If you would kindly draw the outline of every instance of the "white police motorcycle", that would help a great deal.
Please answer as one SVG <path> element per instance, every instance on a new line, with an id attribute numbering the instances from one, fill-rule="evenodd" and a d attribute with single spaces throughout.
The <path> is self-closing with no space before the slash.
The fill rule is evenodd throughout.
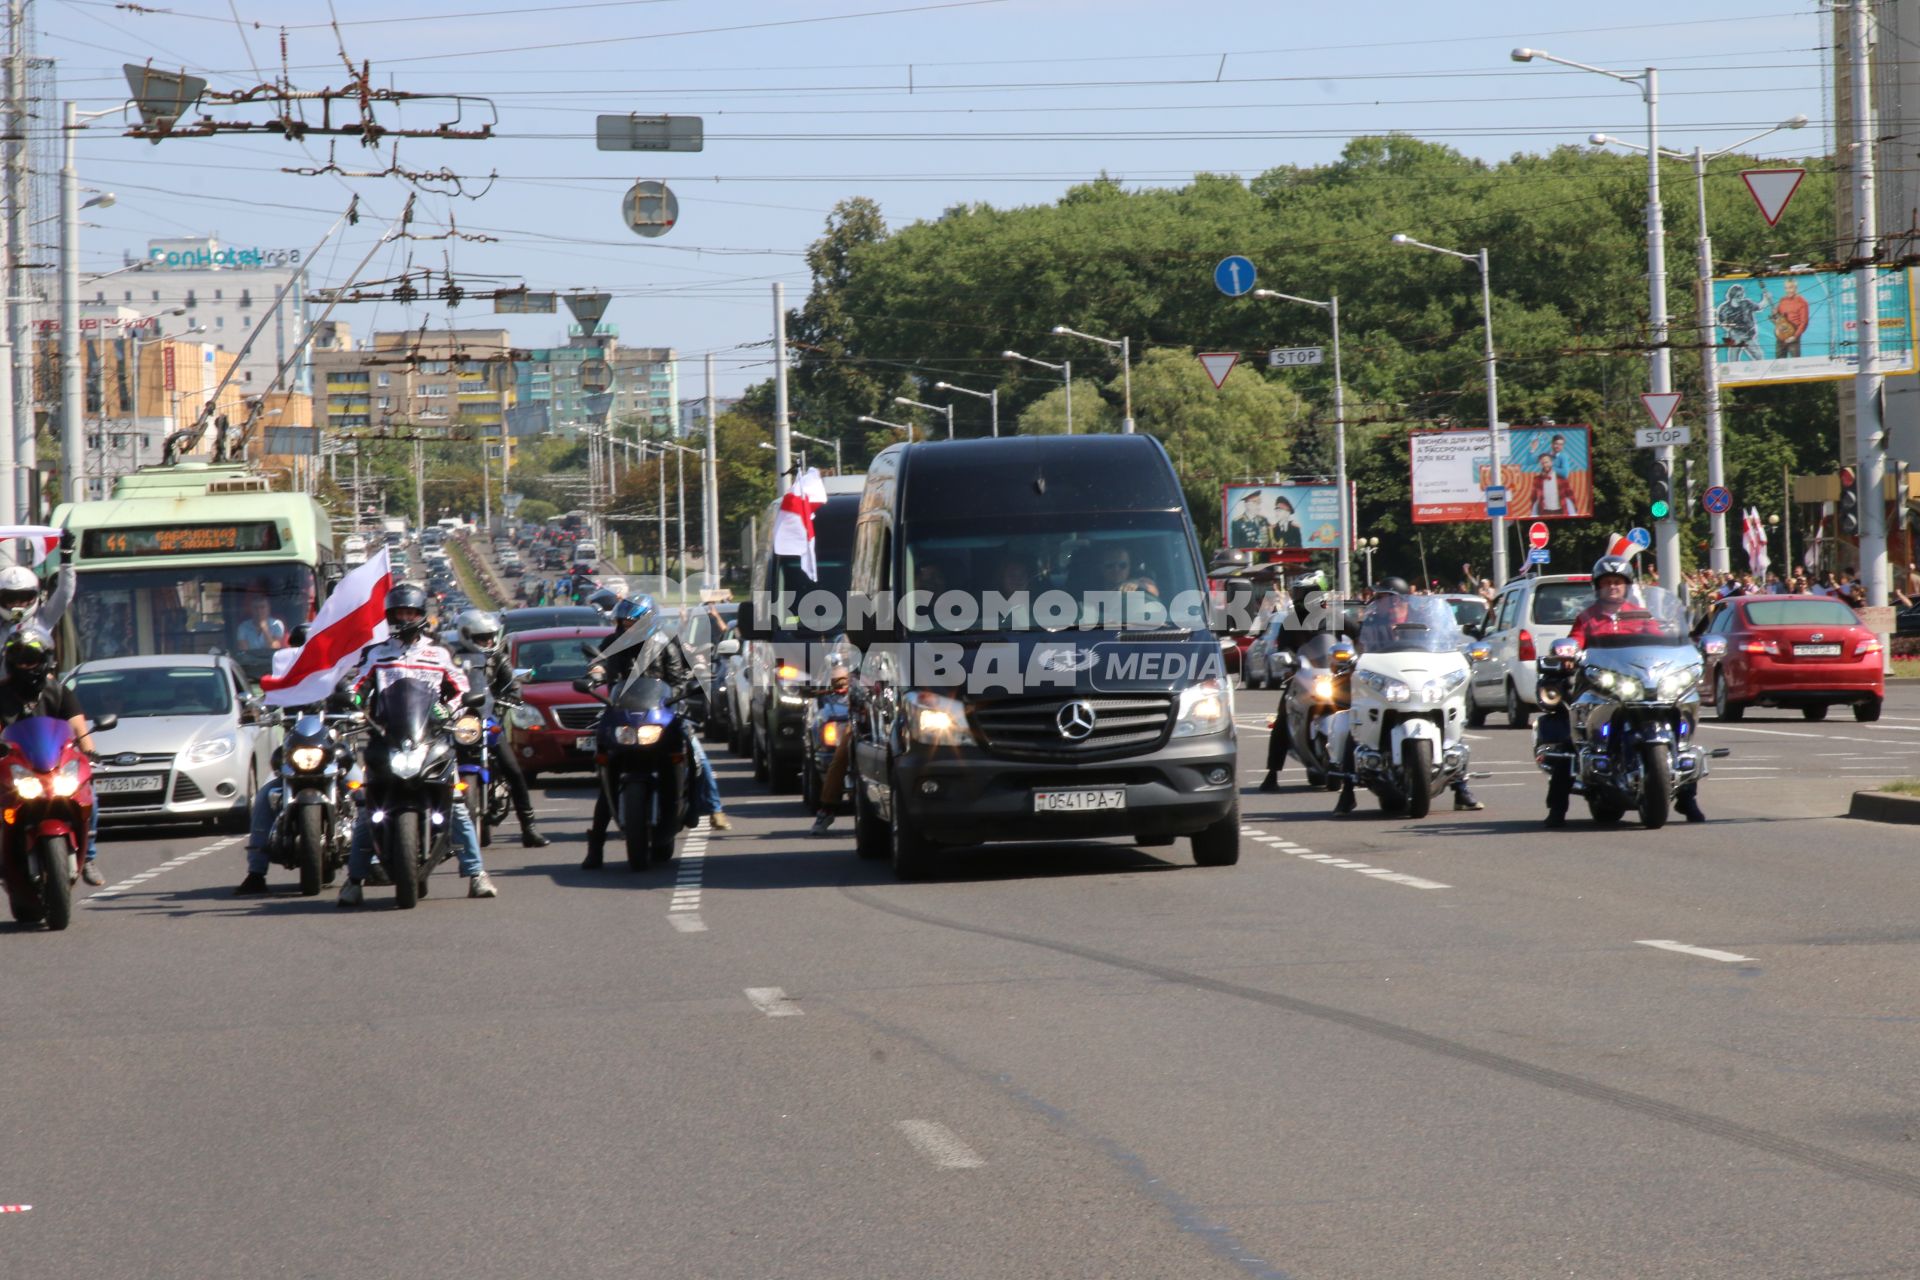
<path id="1" fill-rule="evenodd" d="M 1343 772 L 1378 796 L 1383 809 L 1420 819 L 1429 814 L 1432 797 L 1468 777 L 1470 751 L 1463 739 L 1470 669 L 1468 645 L 1449 604 L 1439 597 L 1385 594 L 1370 602 L 1361 622 L 1358 656 L 1343 665 L 1350 684 L 1350 705 L 1326 719 L 1329 759 L 1345 762 Z"/>

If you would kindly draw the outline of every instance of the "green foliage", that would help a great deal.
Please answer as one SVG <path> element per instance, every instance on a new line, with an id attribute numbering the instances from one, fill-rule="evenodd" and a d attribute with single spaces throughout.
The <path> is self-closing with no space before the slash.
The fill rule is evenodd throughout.
<path id="1" fill-rule="evenodd" d="M 550 502 L 538 499 L 527 499 L 522 501 L 518 508 L 518 516 L 521 521 L 528 523 L 542 523 L 560 514 L 559 508 Z"/>

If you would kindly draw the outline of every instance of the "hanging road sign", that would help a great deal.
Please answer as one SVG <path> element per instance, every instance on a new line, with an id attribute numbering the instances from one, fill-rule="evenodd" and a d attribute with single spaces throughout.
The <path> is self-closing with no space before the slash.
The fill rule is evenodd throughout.
<path id="1" fill-rule="evenodd" d="M 574 293 L 566 295 L 564 301 L 586 337 L 593 336 L 610 300 L 610 294 L 602 292 L 590 293 Z"/>
<path id="2" fill-rule="evenodd" d="M 590 395 L 608 391 L 612 384 L 612 370 L 610 364 L 604 359 L 595 357 L 582 361 L 579 371 L 579 379 L 582 390 Z"/>
<path id="3" fill-rule="evenodd" d="M 1732 496 L 1729 490 L 1722 486 L 1710 486 L 1702 496 L 1702 505 L 1709 513 L 1720 514 L 1729 510 L 1732 504 Z"/>
<path id="4" fill-rule="evenodd" d="M 1239 352 L 1199 353 L 1198 357 L 1206 373 L 1217 390 L 1221 388 L 1224 381 L 1239 358 Z"/>
<path id="5" fill-rule="evenodd" d="M 1684 446 L 1691 443 L 1691 433 L 1689 427 L 1667 427 L 1663 428 L 1641 428 L 1636 430 L 1636 448 L 1655 448 L 1665 446 Z"/>
<path id="6" fill-rule="evenodd" d="M 643 237 L 656 238 L 671 230 L 678 220 L 679 212 L 677 199 L 664 183 L 650 180 L 635 182 L 623 199 L 622 214 L 630 229 Z"/>
<path id="7" fill-rule="evenodd" d="M 123 70 L 143 123 L 160 132 L 148 139 L 157 145 L 161 138 L 186 111 L 198 102 L 208 83 L 205 79 L 181 73 L 164 72 L 144 65 L 123 64 Z"/>
<path id="8" fill-rule="evenodd" d="M 1545 548 L 1549 541 L 1549 528 L 1545 523 L 1536 521 L 1528 528 L 1528 536 L 1531 547 L 1537 550 Z"/>
<path id="9" fill-rule="evenodd" d="M 1544 547 L 1536 547 L 1529 550 L 1527 562 L 1531 565 L 1546 565 L 1550 563 L 1550 551 Z"/>
<path id="10" fill-rule="evenodd" d="M 1639 548 L 1651 547 L 1652 539 L 1650 531 L 1643 527 L 1636 527 L 1628 531 L 1627 540 Z"/>
<path id="11" fill-rule="evenodd" d="M 1806 170 L 1801 168 L 1743 170 L 1741 176 L 1767 224 L 1771 227 L 1776 225 L 1787 205 L 1805 176 Z"/>
<path id="12" fill-rule="evenodd" d="M 596 149 L 603 151 L 700 152 L 704 147 L 704 124 L 702 116 L 689 116 L 627 114 L 623 115 L 599 115 L 596 119 Z"/>
<path id="13" fill-rule="evenodd" d="M 1268 354 L 1269 367 L 1291 367 L 1318 366 L 1324 364 L 1324 348 L 1318 347 L 1272 348 Z"/>
<path id="14" fill-rule="evenodd" d="M 1489 518 L 1505 517 L 1508 513 L 1508 489 L 1504 486 L 1490 486 L 1485 491 L 1486 513 Z"/>
<path id="15" fill-rule="evenodd" d="M 1657 428 L 1667 427 L 1682 397 L 1679 392 L 1665 392 L 1661 393 L 1641 393 L 1643 405 Z"/>
<path id="16" fill-rule="evenodd" d="M 1250 259 L 1240 255 L 1232 255 L 1221 260 L 1214 270 L 1214 281 L 1221 292 L 1231 297 L 1243 296 L 1254 288 L 1256 271 Z"/>
<path id="17" fill-rule="evenodd" d="M 495 312 L 507 314 L 542 314 L 555 312 L 557 299 L 554 292 L 532 292 L 523 287 L 518 289 L 498 290 L 493 296 Z"/>

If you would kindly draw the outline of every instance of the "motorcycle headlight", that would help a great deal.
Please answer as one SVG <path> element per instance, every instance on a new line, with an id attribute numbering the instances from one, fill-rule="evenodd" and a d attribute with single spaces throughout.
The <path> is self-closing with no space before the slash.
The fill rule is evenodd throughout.
<path id="1" fill-rule="evenodd" d="M 829 748 L 837 746 L 840 739 L 841 727 L 841 722 L 833 720 L 827 720 L 822 723 L 820 730 L 820 740 L 822 745 Z"/>
<path id="2" fill-rule="evenodd" d="M 1637 700 L 1644 696 L 1645 688 L 1641 681 L 1634 677 L 1626 675 L 1619 675 L 1616 680 L 1613 689 L 1616 696 L 1623 700 Z"/>
<path id="3" fill-rule="evenodd" d="M 52 788 L 55 796 L 63 798 L 73 796 L 81 785 L 79 760 L 70 760 L 55 773 L 52 782 Z"/>
<path id="4" fill-rule="evenodd" d="M 1465 684 L 1469 676 L 1469 671 L 1465 669 L 1459 669 L 1448 673 L 1441 677 L 1439 682 L 1444 692 L 1450 694 Z"/>
<path id="5" fill-rule="evenodd" d="M 1378 672 L 1360 672 L 1357 677 L 1364 685 L 1371 689 L 1385 701 L 1392 703 L 1409 701 L 1412 696 L 1412 688 L 1405 682 Z"/>
<path id="6" fill-rule="evenodd" d="M 543 723 L 540 713 L 537 709 L 526 705 L 516 705 L 509 711 L 509 722 L 516 728 L 531 730 L 541 728 Z"/>
<path id="7" fill-rule="evenodd" d="M 427 745 L 423 743 L 405 745 L 391 749 L 388 757 L 389 771 L 397 778 L 413 778 L 419 774 L 425 763 L 427 755 Z"/>
<path id="8" fill-rule="evenodd" d="M 479 716 L 469 714 L 462 716 L 455 721 L 453 728 L 453 741 L 462 746 L 472 746 L 480 742 L 484 727 Z"/>
<path id="9" fill-rule="evenodd" d="M 289 760 L 295 770 L 302 772 L 315 772 L 321 768 L 325 759 L 325 749 L 317 746 L 305 746 L 295 748 L 288 753 Z"/>
<path id="10" fill-rule="evenodd" d="M 934 693 L 922 691 L 909 695 L 908 721 L 913 737 L 930 743 L 951 745 L 972 744 L 974 740 L 963 704 L 956 700 Z"/>
<path id="11" fill-rule="evenodd" d="M 647 724 L 637 727 L 637 745 L 644 746 L 651 746 L 659 741 L 663 732 L 663 726 L 656 724 Z"/>
<path id="12" fill-rule="evenodd" d="M 1224 731 L 1231 722 L 1230 697 L 1221 679 L 1209 677 L 1183 690 L 1173 733 L 1174 737 L 1196 736 Z"/>
<path id="13" fill-rule="evenodd" d="M 1334 695 L 1334 681 L 1330 675 L 1321 675 L 1314 678 L 1312 688 L 1312 695 L 1316 700 L 1331 701 Z"/>
<path id="14" fill-rule="evenodd" d="M 1670 701 L 1681 697 L 1697 683 L 1700 677 L 1700 668 L 1688 667 L 1668 673 L 1661 678 L 1658 686 L 1659 698 L 1664 701 Z"/>
<path id="15" fill-rule="evenodd" d="M 11 768 L 12 789 L 19 798 L 25 800 L 33 800 L 41 798 L 45 793 L 45 787 L 40 777 L 32 771 L 14 764 Z"/>
<path id="16" fill-rule="evenodd" d="M 195 745 L 185 753 L 185 763 L 192 765 L 199 765 L 219 760 L 231 755 L 235 749 L 235 743 L 232 737 L 224 736 L 204 741 Z"/>
<path id="17" fill-rule="evenodd" d="M 614 736 L 615 742 L 620 745 L 638 745 L 638 731 L 636 726 L 624 724 L 615 727 Z"/>

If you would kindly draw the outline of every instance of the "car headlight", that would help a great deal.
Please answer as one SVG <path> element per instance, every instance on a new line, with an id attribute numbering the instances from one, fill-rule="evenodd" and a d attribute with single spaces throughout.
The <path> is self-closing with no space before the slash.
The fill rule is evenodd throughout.
<path id="1" fill-rule="evenodd" d="M 295 748 L 288 753 L 289 760 L 295 770 L 309 773 L 317 771 L 322 767 L 326 754 L 325 749 L 317 746 L 305 746 Z"/>
<path id="2" fill-rule="evenodd" d="M 1316 700 L 1331 701 L 1334 695 L 1334 681 L 1330 675 L 1321 675 L 1314 678 L 1312 688 L 1312 695 Z"/>
<path id="3" fill-rule="evenodd" d="M 397 778 L 411 778 L 417 776 L 424 765 L 427 754 L 427 743 L 411 744 L 391 749 L 388 757 L 389 771 Z"/>
<path id="4" fill-rule="evenodd" d="M 204 741 L 195 745 L 185 753 L 185 763 L 192 765 L 206 764 L 226 757 L 234 753 L 235 747 L 234 739 L 229 735 Z"/>
<path id="5" fill-rule="evenodd" d="M 1356 676 L 1364 685 L 1371 689 L 1385 701 L 1392 703 L 1409 701 L 1412 696 L 1412 687 L 1403 681 L 1377 672 L 1361 672 Z"/>
<path id="6" fill-rule="evenodd" d="M 542 717 L 537 709 L 523 704 L 512 707 L 509 713 L 509 721 L 514 727 L 529 730 L 541 728 L 543 724 Z"/>
<path id="7" fill-rule="evenodd" d="M 462 716 L 455 721 L 453 728 L 453 741 L 462 746 L 474 746 L 480 741 L 484 727 L 480 718 L 475 715 L 468 714 Z"/>
<path id="8" fill-rule="evenodd" d="M 953 745 L 970 744 L 974 741 L 963 703 L 932 692 L 919 691 L 908 697 L 908 722 L 912 737 L 931 743 Z"/>
<path id="9" fill-rule="evenodd" d="M 73 796 L 78 790 L 81 784 L 79 760 L 70 760 L 55 773 L 52 782 L 52 788 L 55 795 L 63 798 Z"/>
<path id="10" fill-rule="evenodd" d="M 638 727 L 636 735 L 638 746 L 651 746 L 659 741 L 663 732 L 663 726 L 656 724 L 645 724 Z"/>
<path id="11" fill-rule="evenodd" d="M 20 799 L 27 800 L 40 799 L 45 793 L 45 788 L 39 776 L 33 772 L 15 764 L 11 769 L 11 777 L 13 790 Z"/>
<path id="12" fill-rule="evenodd" d="M 1195 736 L 1224 731 L 1231 722 L 1230 698 L 1222 681 L 1217 678 L 1209 678 L 1182 690 L 1173 737 Z"/>

